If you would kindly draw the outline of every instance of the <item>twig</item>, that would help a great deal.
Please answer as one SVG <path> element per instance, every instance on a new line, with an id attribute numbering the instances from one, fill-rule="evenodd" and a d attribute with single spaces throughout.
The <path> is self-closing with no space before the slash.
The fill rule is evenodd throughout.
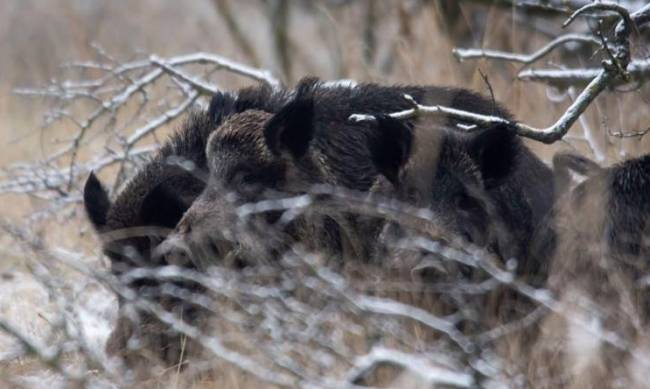
<path id="1" fill-rule="evenodd" d="M 559 87 L 578 86 L 587 84 L 597 76 L 603 70 L 598 68 L 583 68 L 581 69 L 528 69 L 523 71 L 518 74 L 519 79 L 525 81 L 542 82 Z M 625 84 L 629 82 L 642 82 L 650 77 L 650 62 L 646 60 L 632 60 L 627 67 L 627 74 L 630 76 L 628 81 L 614 77 L 610 82 L 610 86 L 617 86 Z"/>
<path id="2" fill-rule="evenodd" d="M 599 44 L 598 40 L 591 36 L 578 34 L 567 34 L 558 37 L 533 53 L 529 54 L 519 54 L 487 49 L 473 49 L 455 48 L 451 51 L 460 61 L 467 60 L 484 58 L 496 60 L 501 60 L 511 62 L 516 62 L 526 64 L 532 64 L 550 53 L 556 48 L 567 43 L 573 42 L 577 42 L 593 44 Z"/>
<path id="3" fill-rule="evenodd" d="M 474 351 L 474 344 L 455 328 L 454 324 L 442 319 L 438 318 L 423 310 L 415 307 L 403 304 L 393 300 L 383 298 L 367 296 L 351 295 L 348 299 L 360 309 L 364 311 L 388 315 L 405 317 L 425 325 L 434 330 L 445 334 L 465 352 L 470 353 Z"/>
<path id="4" fill-rule="evenodd" d="M 614 131 L 608 130 L 608 134 L 613 137 L 622 138 L 641 138 L 643 137 L 650 132 L 650 127 L 649 127 L 645 129 L 644 130 L 632 132 Z"/>
<path id="5" fill-rule="evenodd" d="M 556 70 L 551 78 L 547 72 L 546 77 L 557 81 L 560 75 L 566 76 L 568 71 L 572 79 L 579 77 L 590 81 L 560 118 L 551 126 L 544 128 L 537 128 L 518 122 L 494 116 L 483 115 L 442 106 L 426 106 L 418 104 L 411 96 L 403 96 L 413 104 L 413 108 L 389 114 L 392 118 L 408 119 L 421 115 L 446 115 L 454 119 L 482 126 L 497 125 L 505 125 L 521 136 L 548 144 L 560 140 L 598 95 L 608 87 L 613 86 L 615 82 L 629 82 L 631 70 L 638 73 L 650 70 L 647 63 L 642 64 L 630 64 L 629 37 L 637 21 L 650 22 L 650 4 L 631 15 L 625 7 L 614 3 L 595 3 L 586 5 L 573 13 L 564 24 L 565 27 L 583 13 L 594 10 L 615 11 L 621 15 L 621 20 L 616 27 L 613 57 L 608 61 L 603 61 L 603 68 L 591 70 Z M 491 57 L 529 63 L 537 59 L 565 41 L 561 37 L 530 56 L 524 56 L 512 54 L 506 55 L 496 52 L 486 53 L 482 51 L 466 52 L 457 52 L 457 55 L 472 57 Z M 353 121 L 374 121 L 373 115 L 354 114 L 349 117 Z M 520 80 L 539 76 L 539 71 L 530 70 L 519 73 Z M 584 39 L 571 36 L 569 40 Z"/>
<path id="6" fill-rule="evenodd" d="M 189 85 L 195 90 L 199 93 L 211 96 L 218 93 L 219 89 L 214 86 L 204 82 L 177 69 L 170 65 L 165 61 L 158 56 L 152 55 L 150 58 L 151 63 L 158 66 L 168 73 L 182 80 Z"/>
<path id="7" fill-rule="evenodd" d="M 497 105 L 493 89 L 487 75 L 483 73 L 483 72 L 479 67 L 478 71 L 480 75 L 487 87 L 490 94 L 491 101 L 493 106 L 493 114 L 495 113 L 497 109 Z"/>
<path id="8" fill-rule="evenodd" d="M 128 146 L 132 146 L 145 136 L 154 130 L 170 122 L 184 113 L 196 100 L 199 95 L 199 93 L 193 90 L 186 99 L 177 106 L 164 112 L 159 116 L 149 121 L 146 125 L 135 130 L 133 132 L 127 139 L 126 143 Z"/>
<path id="9" fill-rule="evenodd" d="M 611 2 L 604 1 L 600 2 L 596 2 L 589 4 L 585 5 L 572 13 L 562 25 L 563 28 L 565 28 L 569 25 L 579 16 L 590 11 L 596 10 L 597 11 L 610 11 L 615 12 L 619 14 L 623 20 L 625 24 L 629 25 L 633 24 L 630 14 L 627 8 L 619 4 Z"/>
<path id="10" fill-rule="evenodd" d="M 484 344 L 493 342 L 511 333 L 520 331 L 537 323 L 548 313 L 548 309 L 542 306 L 541 305 L 522 318 L 513 322 L 504 324 L 489 330 L 476 336 L 477 342 L 479 344 Z"/>
<path id="11" fill-rule="evenodd" d="M 455 371 L 434 365 L 427 359 L 422 356 L 415 355 L 396 350 L 383 347 L 374 347 L 369 353 L 356 359 L 353 368 L 349 370 L 344 381 L 350 384 L 354 384 L 370 374 L 374 368 L 387 364 L 399 366 L 408 371 L 414 373 L 424 381 L 427 386 L 434 387 L 439 385 L 466 388 L 474 387 L 475 383 L 473 377 L 469 374 Z"/>
<path id="12" fill-rule="evenodd" d="M 495 116 L 483 115 L 442 106 L 426 106 L 416 103 L 411 96 L 405 95 L 405 98 L 415 104 L 413 108 L 389 114 L 392 117 L 398 119 L 408 119 L 423 115 L 446 115 L 455 119 L 483 126 L 498 125 L 506 125 L 521 136 L 549 144 L 561 139 L 568 131 L 573 124 L 595 98 L 607 87 L 612 76 L 607 70 L 601 70 L 600 74 L 586 87 L 562 116 L 552 125 L 546 128 L 537 128 L 521 123 Z M 352 114 L 349 119 L 356 122 L 376 120 L 373 115 Z"/>

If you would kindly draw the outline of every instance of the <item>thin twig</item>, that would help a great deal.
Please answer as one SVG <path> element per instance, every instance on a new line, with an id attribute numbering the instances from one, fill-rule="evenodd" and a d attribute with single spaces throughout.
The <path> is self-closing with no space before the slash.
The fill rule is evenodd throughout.
<path id="1" fill-rule="evenodd" d="M 615 131 L 608 130 L 608 134 L 613 137 L 622 138 L 642 138 L 647 134 L 650 132 L 650 127 L 649 127 L 645 129 L 644 130 L 631 132 Z"/>
<path id="2" fill-rule="evenodd" d="M 484 58 L 496 60 L 501 60 L 511 62 L 516 62 L 526 64 L 532 64 L 550 53 L 559 46 L 572 42 L 578 42 L 598 45 L 599 41 L 592 36 L 577 34 L 567 34 L 556 38 L 538 50 L 530 54 L 517 54 L 495 50 L 483 49 L 471 49 L 455 48 L 451 51 L 460 61 L 467 60 Z"/>

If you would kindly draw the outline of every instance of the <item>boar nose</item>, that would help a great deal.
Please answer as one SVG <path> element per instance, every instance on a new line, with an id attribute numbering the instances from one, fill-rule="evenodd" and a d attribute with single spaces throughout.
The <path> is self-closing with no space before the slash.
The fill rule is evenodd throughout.
<path id="1" fill-rule="evenodd" d="M 237 251 L 236 245 L 220 237 L 214 236 L 197 236 L 197 234 L 184 234 L 176 232 L 171 235 L 153 250 L 153 258 L 156 263 L 180 266 L 186 266 L 195 267 L 199 269 L 204 269 L 210 266 L 220 264 L 231 265 L 232 259 Z"/>
<path id="2" fill-rule="evenodd" d="M 191 260 L 191 251 L 189 246 L 180 234 L 174 233 L 166 238 L 165 240 L 154 249 L 152 254 L 154 262 L 160 264 L 167 264 L 179 266 L 187 265 Z"/>

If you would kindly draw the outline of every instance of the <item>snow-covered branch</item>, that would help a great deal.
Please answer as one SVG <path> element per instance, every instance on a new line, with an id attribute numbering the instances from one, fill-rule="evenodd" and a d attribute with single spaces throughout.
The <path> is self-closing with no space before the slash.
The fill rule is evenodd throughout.
<path id="1" fill-rule="evenodd" d="M 520 72 L 518 77 L 523 80 L 541 80 L 566 86 L 586 82 L 587 84 L 561 116 L 551 126 L 538 128 L 521 122 L 490 115 L 483 115 L 440 105 L 430 106 L 419 104 L 410 95 L 403 96 L 412 103 L 412 108 L 398 112 L 389 113 L 392 118 L 407 119 L 422 115 L 443 115 L 461 122 L 458 126 L 464 130 L 474 130 L 477 126 L 468 126 L 462 123 L 479 126 L 506 125 L 520 136 L 546 143 L 553 143 L 563 138 L 572 126 L 591 104 L 604 90 L 634 81 L 642 82 L 650 76 L 650 68 L 647 61 L 631 61 L 629 37 L 631 33 L 650 20 L 650 4 L 633 13 L 621 4 L 606 2 L 599 2 L 584 5 L 571 14 L 562 26 L 565 27 L 572 23 L 578 16 L 595 11 L 601 12 L 605 11 L 614 12 L 620 15 L 620 20 L 616 26 L 613 41 L 610 45 L 600 37 L 578 34 L 568 34 L 560 36 L 532 54 L 516 54 L 492 50 L 466 49 L 455 49 L 454 54 L 461 60 L 465 60 L 483 58 L 521 63 L 525 65 L 533 64 L 559 47 L 570 42 L 598 44 L 610 56 L 602 61 L 602 67 L 598 69 L 548 70 L 537 70 L 531 69 Z M 351 121 L 374 121 L 374 116 L 359 113 L 350 116 Z"/>
<path id="2" fill-rule="evenodd" d="M 472 375 L 445 367 L 436 365 L 424 356 L 405 353 L 401 351 L 384 347 L 374 347 L 369 353 L 357 358 L 352 369 L 348 373 L 345 381 L 351 384 L 355 384 L 372 373 L 372 371 L 380 366 L 387 365 L 397 366 L 408 373 L 415 374 L 418 380 L 410 383 L 432 387 L 442 385 L 463 388 L 467 388 L 474 387 L 475 383 Z"/>
<path id="3" fill-rule="evenodd" d="M 545 143 L 553 143 L 562 138 L 594 99 L 609 85 L 609 79 L 614 76 L 608 71 L 603 69 L 580 94 L 560 118 L 551 126 L 544 128 L 538 128 L 519 122 L 495 116 L 478 114 L 443 106 L 428 106 L 415 103 L 413 108 L 399 112 L 391 113 L 390 116 L 399 119 L 406 119 L 416 117 L 420 115 L 445 115 L 456 120 L 480 126 L 505 125 L 521 136 Z M 374 120 L 374 116 L 368 115 L 354 114 L 349 119 L 355 121 L 363 121 Z M 414 101 L 411 96 L 405 95 L 406 100 Z M 476 127 L 470 127 L 470 131 L 476 129 Z"/>
<path id="4" fill-rule="evenodd" d="M 531 64 L 539 60 L 551 52 L 558 47 L 571 43 L 579 43 L 600 45 L 600 41 L 593 36 L 578 34 L 566 34 L 558 37 L 533 53 L 529 54 L 523 54 L 511 53 L 502 51 L 485 49 L 470 49 L 456 48 L 451 51 L 460 61 L 484 58 L 494 60 L 501 60 L 511 62 L 516 62 L 526 64 Z"/>
<path id="5" fill-rule="evenodd" d="M 100 170 L 117 163 L 121 164 L 115 185 L 119 184 L 125 176 L 124 169 L 133 168 L 131 162 L 136 162 L 156 147 L 150 144 L 150 140 L 157 141 L 157 132 L 172 124 L 198 104 L 205 104 L 205 98 L 219 92 L 212 75 L 221 70 L 264 83 L 273 88 L 281 88 L 281 82 L 267 70 L 254 68 L 215 54 L 200 52 L 169 57 L 151 55 L 146 58 L 127 62 L 120 62 L 95 45 L 100 61 L 71 62 L 62 66 L 62 80 L 53 79 L 45 88 L 17 88 L 13 92 L 22 96 L 44 98 L 52 104 L 45 117 L 44 128 L 50 127 L 57 124 L 75 128 L 70 138 L 55 140 L 61 146 L 42 161 L 24 165 L 15 165 L 4 168 L 0 180 L 0 193 L 27 193 L 41 197 L 50 197 L 52 192 L 77 201 L 81 198 L 75 194 L 71 194 L 75 181 L 86 176 L 88 172 Z M 80 162 L 79 153 L 89 142 L 95 142 L 98 137 L 104 142 L 103 150 L 92 160 Z M 89 112 L 84 117 L 76 112 Z"/>

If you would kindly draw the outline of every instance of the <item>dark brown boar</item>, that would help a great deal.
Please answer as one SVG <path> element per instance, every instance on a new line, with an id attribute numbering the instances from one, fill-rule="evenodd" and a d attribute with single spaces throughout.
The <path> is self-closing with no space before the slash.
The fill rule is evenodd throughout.
<path id="1" fill-rule="evenodd" d="M 413 131 L 414 143 L 412 152 L 406 163 L 396 169 L 395 164 L 388 169 L 382 168 L 386 163 L 376 163 L 392 185 L 378 186 L 375 191 L 395 197 L 407 204 L 429 209 L 435 221 L 447 234 L 492 252 L 505 261 L 516 261 L 519 275 L 534 276 L 541 266 L 541 258 L 528 254 L 536 230 L 547 221 L 547 217 L 552 207 L 554 195 L 554 180 L 552 172 L 531 152 L 527 149 L 519 137 L 504 124 L 475 129 L 470 134 L 454 127 L 454 123 L 443 117 L 422 119 L 414 124 L 397 120 L 387 116 L 378 116 L 378 129 L 387 136 L 382 146 L 375 149 L 375 154 L 388 156 L 390 147 L 404 148 L 392 141 L 394 133 Z M 508 119 L 509 114 L 498 106 L 495 114 Z M 396 226 L 389 226 L 393 234 L 403 235 Z"/>
<path id="2" fill-rule="evenodd" d="M 442 104 L 475 112 L 508 115 L 504 110 L 478 95 L 462 89 L 431 87 L 386 87 L 373 84 L 361 84 L 354 87 L 340 86 L 326 86 L 314 79 L 304 79 L 298 86 L 291 100 L 270 118 L 246 112 L 215 132 L 206 152 L 211 156 L 211 183 L 202 197 L 186 215 L 175 235 L 160 248 L 163 253 L 177 246 L 186 258 L 189 246 L 207 247 L 204 242 L 217 239 L 216 249 L 223 241 L 214 228 L 225 215 L 215 216 L 215 212 L 231 213 L 233 206 L 264 199 L 266 189 L 294 194 L 304 193 L 312 184 L 323 184 L 367 192 L 382 174 L 394 183 L 398 169 L 409 158 L 412 136 L 411 131 L 395 131 L 387 139 L 374 123 L 348 121 L 352 113 L 378 114 L 409 108 L 411 104 L 402 96 L 407 93 L 424 104 Z M 517 247 L 510 247 L 515 255 L 524 250 L 526 240 L 538 221 L 550 206 L 552 200 L 547 195 L 553 186 L 545 183 L 549 170 L 526 149 L 516 137 L 508 135 L 508 131 L 493 131 L 494 136 L 476 136 L 473 143 L 460 136 L 440 138 L 431 150 L 423 148 L 419 155 L 435 155 L 441 148 L 449 162 L 440 175 L 431 177 L 430 181 L 440 180 L 440 184 L 427 186 L 436 190 L 456 190 L 456 175 L 479 174 L 481 190 L 490 191 L 495 208 L 515 236 Z M 351 238 L 360 223 L 346 214 L 320 218 L 317 234 L 321 243 L 325 240 L 330 253 L 340 256 L 344 249 L 356 250 L 355 256 L 368 257 L 370 248 L 356 246 Z M 439 198 L 429 197 L 429 203 L 441 207 L 449 206 L 447 200 L 462 201 L 474 197 L 454 198 L 440 194 Z M 225 204 L 224 192 L 232 192 L 238 197 L 237 204 Z M 455 149 L 466 153 L 456 167 L 451 163 Z M 458 122 L 442 117 L 438 127 L 453 128 Z M 469 215 L 476 216 L 477 224 L 485 219 L 479 207 L 468 211 Z M 500 181 L 506 174 L 509 185 L 499 185 Z M 304 231 L 314 227 L 314 222 L 300 228 Z M 209 251 L 193 249 L 195 257 L 200 251 L 211 255 Z M 365 241 L 372 240 L 372 234 L 364 233 Z M 405 124 L 412 127 L 418 119 L 412 119 Z M 208 228 L 201 228 L 200 223 L 213 224 Z M 258 123 L 252 118 L 247 114 L 259 116 Z M 501 140 L 505 142 L 502 149 L 497 146 Z M 475 227 L 465 223 L 467 229 Z"/>
<path id="3" fill-rule="evenodd" d="M 288 99 L 288 92 L 284 90 L 275 91 L 265 87 L 256 87 L 242 90 L 236 93 L 220 93 L 214 96 L 207 111 L 192 113 L 180 129 L 162 147 L 117 193 L 112 200 L 95 175 L 91 173 L 84 187 L 84 203 L 87 215 L 99 235 L 104 253 L 110 258 L 112 273 L 119 277 L 132 270 L 140 268 L 150 268 L 167 265 L 163 257 L 152 257 L 152 249 L 165 239 L 176 226 L 185 212 L 205 187 L 206 158 L 205 147 L 209 135 L 230 115 L 253 108 L 271 111 L 276 110 Z M 120 314 L 120 319 L 110 337 L 107 346 L 108 354 L 124 354 L 130 362 L 139 360 L 143 357 L 161 360 L 166 364 L 177 363 L 180 352 L 181 340 L 178 334 L 170 330 L 153 317 L 143 312 L 139 312 L 141 325 L 136 325 L 124 314 Z M 163 304 L 167 308 L 180 310 L 184 319 L 190 321 L 197 314 L 194 308 L 176 299 L 160 297 L 160 290 L 164 285 L 156 279 L 141 278 L 126 285 L 135 290 L 139 298 L 147 298 Z M 126 346 L 134 331 L 140 334 L 141 349 L 149 352 L 129 351 Z M 196 285 L 176 282 L 177 286 L 196 288 Z M 125 307 L 125 301 L 120 297 L 119 302 L 121 312 Z"/>

